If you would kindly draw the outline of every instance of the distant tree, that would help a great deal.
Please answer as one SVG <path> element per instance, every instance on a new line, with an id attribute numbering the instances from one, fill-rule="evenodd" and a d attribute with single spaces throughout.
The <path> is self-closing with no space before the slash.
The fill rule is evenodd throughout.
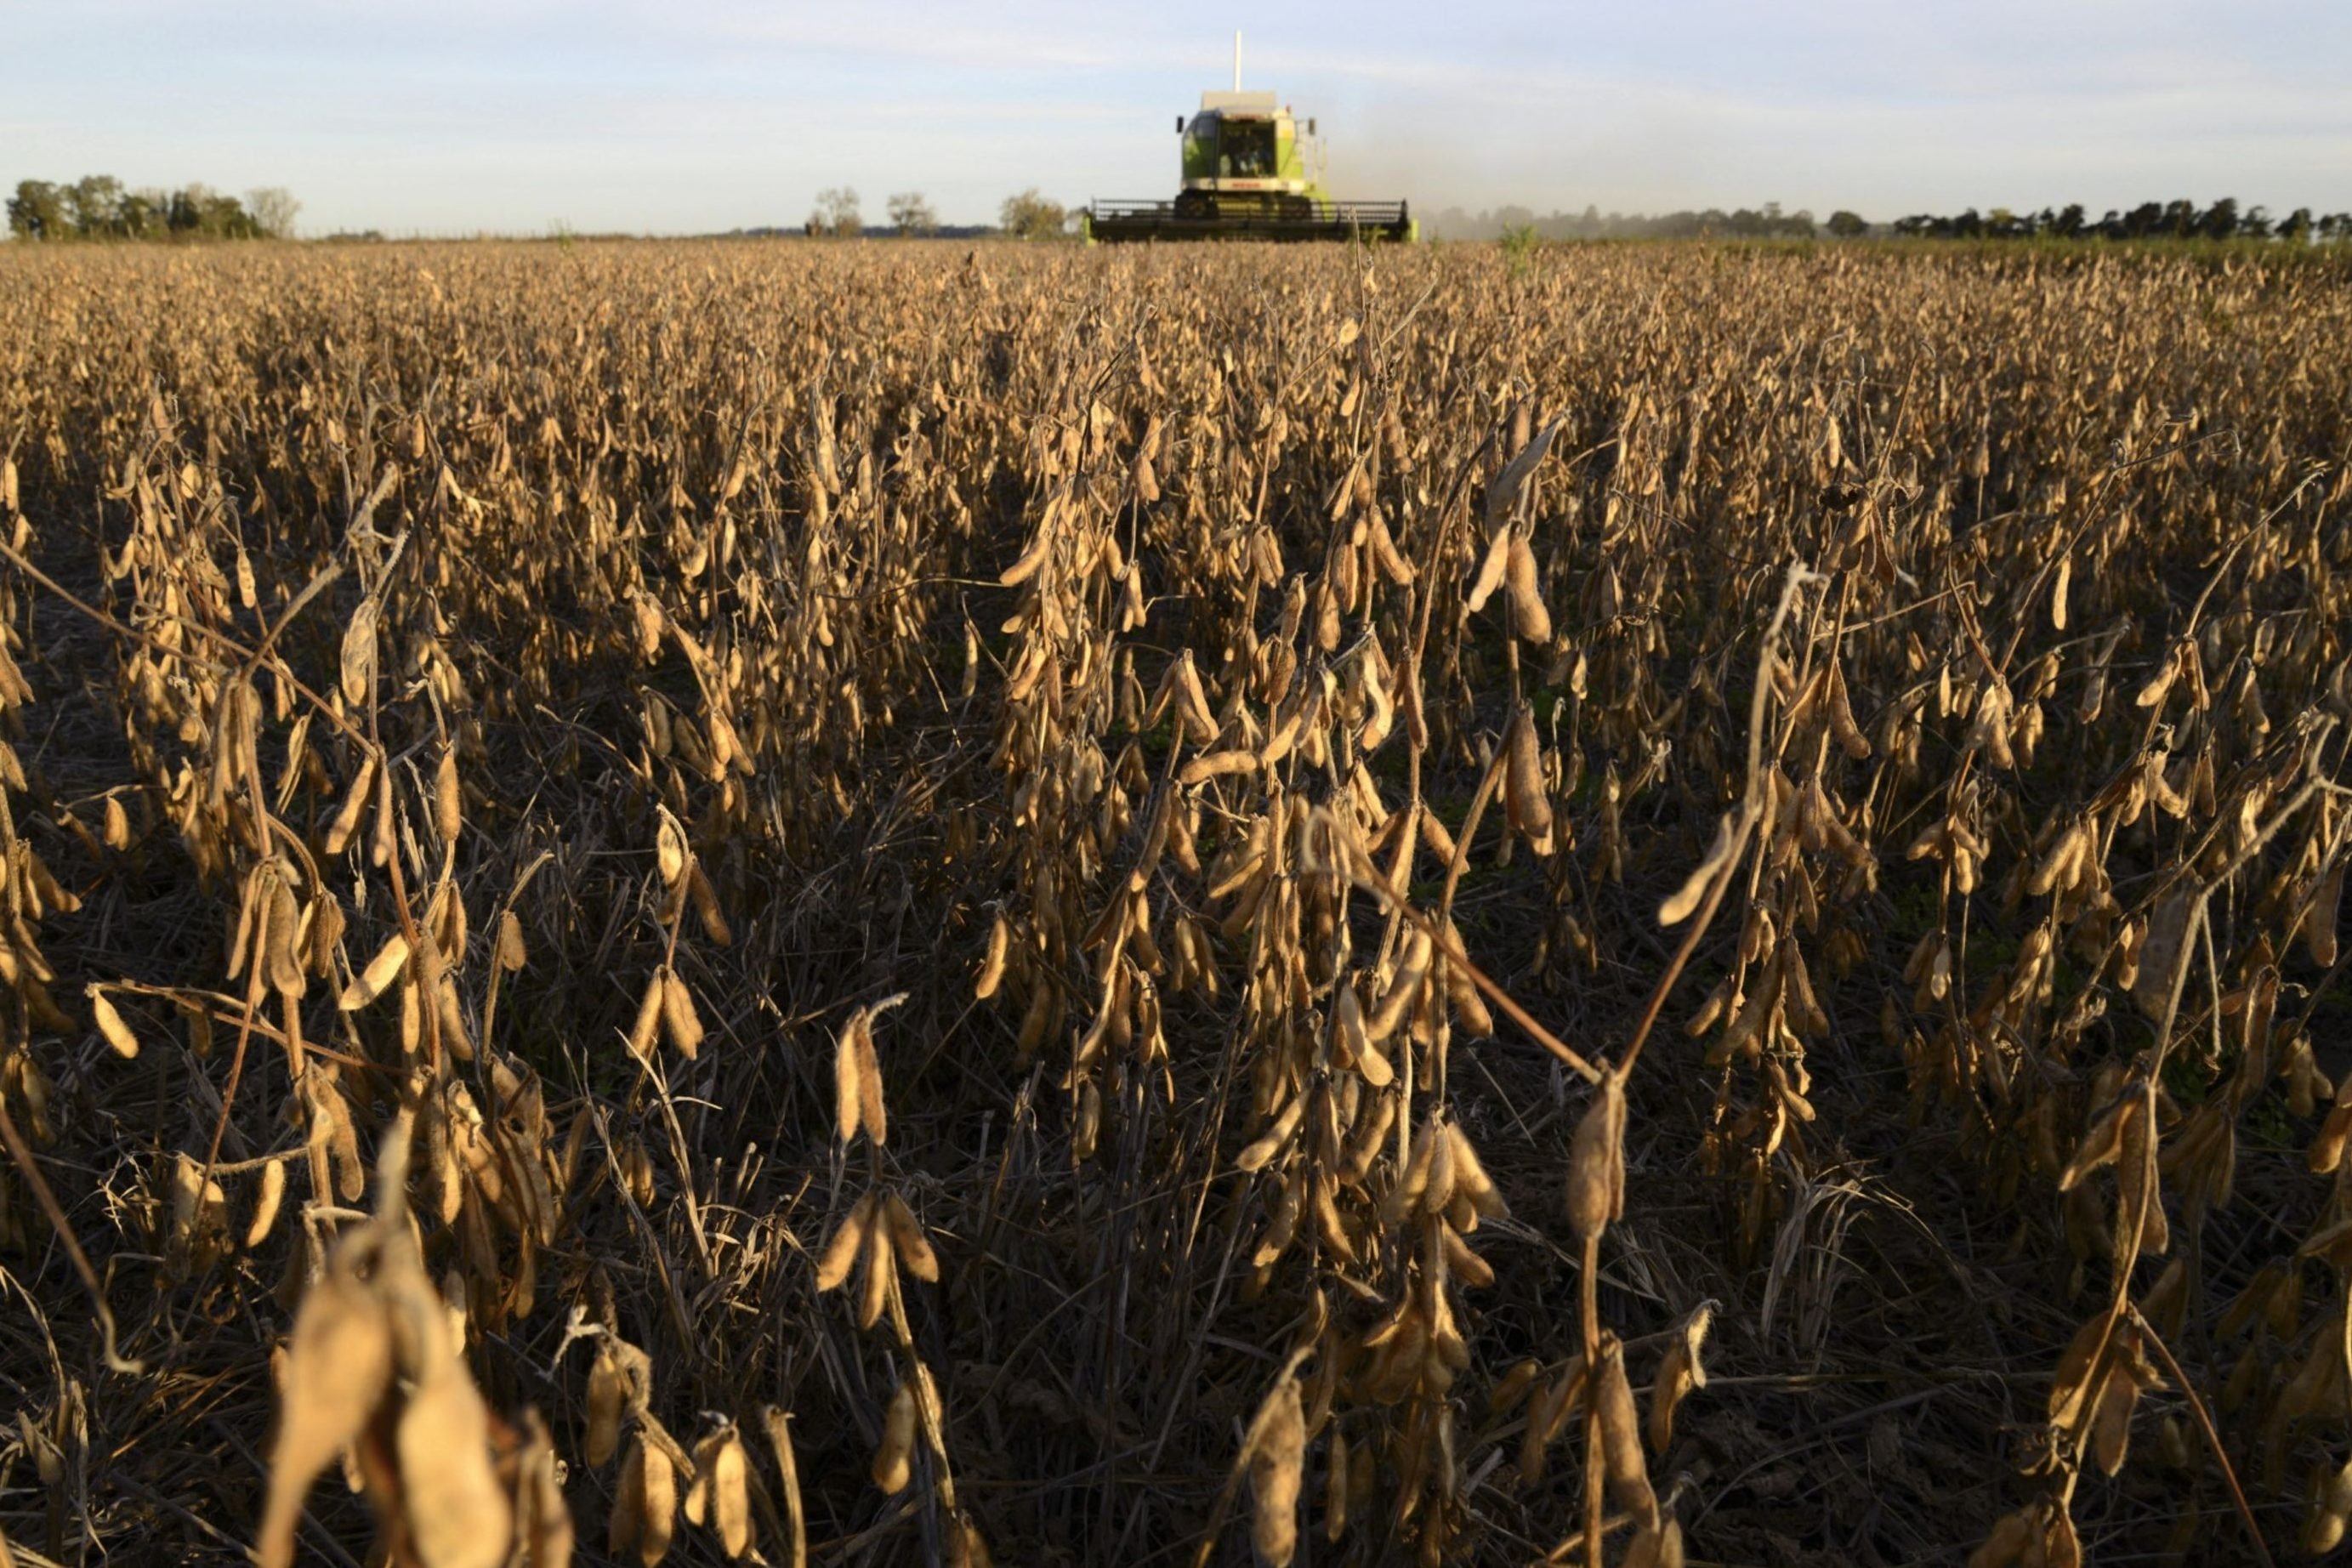
<path id="1" fill-rule="evenodd" d="M 2309 207 L 2298 207 L 2278 221 L 2274 230 L 2276 237 L 2288 243 L 2301 245 L 2309 239 L 2313 225 L 2313 215 Z"/>
<path id="2" fill-rule="evenodd" d="M 2256 239 L 2266 239 L 2272 237 L 2273 224 L 2264 206 L 2257 205 L 2249 208 L 2239 219 L 2236 231 L 2239 237 Z"/>
<path id="3" fill-rule="evenodd" d="M 1055 238 L 1064 232 L 1067 222 L 1067 213 L 1062 205 L 1046 199 L 1034 186 L 1005 199 L 1001 208 L 1000 220 L 1002 228 L 1008 237 L 1025 240 Z"/>
<path id="4" fill-rule="evenodd" d="M 2071 239 L 2079 237 L 2084 234 L 2085 226 L 2085 210 L 2080 203 L 2068 205 L 2054 215 L 2047 226 L 2050 232 L 2061 237 Z"/>
<path id="5" fill-rule="evenodd" d="M 246 193 L 245 205 L 260 234 L 269 238 L 289 239 L 294 237 L 296 218 L 301 205 L 285 187 L 258 187 Z"/>
<path id="6" fill-rule="evenodd" d="M 120 238 L 155 239 L 173 237 L 233 239 L 258 237 L 265 229 L 239 200 L 196 183 L 169 193 L 156 188 L 130 192 L 112 175 L 89 175 L 68 185 L 32 179 L 20 182 L 7 205 L 10 231 L 19 237 L 41 240 Z M 282 216 L 290 227 L 293 199 L 286 195 Z M 257 191 L 257 198 L 273 194 Z"/>
<path id="7" fill-rule="evenodd" d="M 939 226 L 938 217 L 928 200 L 919 192 L 903 192 L 888 197 L 887 211 L 890 223 L 902 237 L 934 234 Z"/>
<path id="8" fill-rule="evenodd" d="M 819 194 L 810 219 L 809 233 L 839 237 L 857 237 L 864 232 L 859 198 L 854 187 L 838 186 L 826 189 Z"/>
<path id="9" fill-rule="evenodd" d="M 86 175 L 61 192 L 68 216 L 75 232 L 83 238 L 110 237 L 119 234 L 124 191 L 120 180 L 111 175 Z"/>
<path id="10" fill-rule="evenodd" d="M 166 223 L 169 203 L 169 194 L 158 187 L 128 193 L 123 198 L 119 210 L 121 230 L 127 237 L 137 239 L 154 239 L 167 232 Z"/>
<path id="11" fill-rule="evenodd" d="M 2226 239 L 2237 235 L 2240 226 L 2239 205 L 2233 197 L 2224 197 L 2217 200 L 2197 218 L 2191 231 L 2207 238 Z"/>
<path id="12" fill-rule="evenodd" d="M 52 240 L 65 237 L 69 232 L 64 195 L 53 182 L 27 179 L 20 181 L 7 205 L 8 226 L 14 237 L 33 240 Z"/>
<path id="13" fill-rule="evenodd" d="M 1827 228 L 1831 235 L 1839 238 L 1851 238 L 1862 237 L 1867 233 L 1869 225 L 1859 215 L 1849 210 L 1841 209 L 1832 213 L 1827 222 Z"/>
<path id="14" fill-rule="evenodd" d="M 259 237 L 259 229 L 238 198 L 216 192 L 201 183 L 194 183 L 170 195 L 165 223 L 173 235 L 208 239 L 236 239 Z"/>

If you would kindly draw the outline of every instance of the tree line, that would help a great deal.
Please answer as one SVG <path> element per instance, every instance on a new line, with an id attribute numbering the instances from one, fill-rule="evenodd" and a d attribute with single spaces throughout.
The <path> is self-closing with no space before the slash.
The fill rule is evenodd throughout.
<path id="1" fill-rule="evenodd" d="M 2095 221 L 2080 203 L 2028 214 L 1997 206 L 1982 213 L 1972 207 L 1954 216 L 1920 214 L 1877 225 L 1851 210 L 1839 210 L 1820 221 L 1806 208 L 1789 212 L 1770 201 L 1754 208 L 1685 210 L 1656 215 L 1603 213 L 1592 205 L 1579 213 L 1557 211 L 1542 217 L 1526 206 L 1508 205 L 1471 214 L 1457 206 L 1444 209 L 1423 224 L 1432 237 L 1447 239 L 1491 239 L 1521 237 L 1536 239 L 1859 237 L 1876 234 L 1933 238 L 2211 239 L 2277 240 L 2292 243 L 2352 241 L 2352 213 L 2321 215 L 2303 206 L 2274 219 L 2263 205 L 2242 208 L 2234 198 L 2223 197 L 2206 206 L 2183 199 L 2109 211 Z"/>
<path id="2" fill-rule="evenodd" d="M 1005 199 L 1001 207 L 998 233 L 1009 237 L 1030 239 L 1060 237 L 1068 232 L 1072 215 L 1064 205 L 1044 197 L 1034 186 Z M 868 236 L 858 193 L 851 186 L 835 186 L 820 192 L 802 230 L 806 236 L 855 238 Z M 944 231 L 929 200 L 919 191 L 891 195 L 887 203 L 887 228 L 882 232 L 903 237 L 927 237 L 950 232 L 962 237 L 987 231 L 966 227 Z"/>
<path id="3" fill-rule="evenodd" d="M 1895 234 L 1937 238 L 2055 238 L 2273 240 L 2298 243 L 2352 240 L 2352 213 L 2315 215 L 2310 207 L 2299 207 L 2275 219 L 2260 205 L 2242 209 L 2236 199 L 2223 196 L 2205 206 L 2185 198 L 2166 202 L 2147 201 L 2127 210 L 2111 209 L 2094 221 L 2081 203 L 2029 214 L 1997 206 L 1980 215 L 1973 206 L 1951 216 L 1918 213 L 1897 220 L 1891 226 Z"/>
<path id="4" fill-rule="evenodd" d="M 248 190 L 241 199 L 196 182 L 173 190 L 158 187 L 132 189 L 112 175 L 95 174 L 70 183 L 22 179 L 6 204 L 8 228 L 14 238 L 35 241 L 287 238 L 292 236 L 300 204 L 282 186 Z"/>
<path id="5" fill-rule="evenodd" d="M 1777 201 L 1753 208 L 1685 210 L 1656 215 L 1603 212 L 1590 205 L 1580 214 L 1557 210 L 1541 217 L 1528 206 L 1509 205 L 1472 214 L 1452 205 L 1423 220 L 1423 229 L 1433 237 L 1450 240 L 1524 237 L 1549 240 L 1621 238 L 1688 238 L 1720 237 L 1748 238 L 1811 238 L 1822 229 L 1810 210 L 1784 211 Z M 1832 225 L 1852 215 L 1838 214 L 1831 219 Z"/>

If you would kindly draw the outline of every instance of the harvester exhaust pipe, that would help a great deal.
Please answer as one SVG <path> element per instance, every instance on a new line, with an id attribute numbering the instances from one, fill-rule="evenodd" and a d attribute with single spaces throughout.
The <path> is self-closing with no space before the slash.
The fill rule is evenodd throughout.
<path id="1" fill-rule="evenodd" d="M 1233 90 L 1237 93 L 1242 90 L 1242 32 L 1237 29 L 1234 34 L 1233 76 Z"/>

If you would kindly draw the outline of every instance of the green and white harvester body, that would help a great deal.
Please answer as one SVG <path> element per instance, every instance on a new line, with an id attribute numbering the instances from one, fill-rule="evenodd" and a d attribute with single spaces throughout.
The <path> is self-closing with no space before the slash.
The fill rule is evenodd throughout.
<path id="1" fill-rule="evenodd" d="M 1085 212 L 1087 234 L 1094 241 L 1235 239 L 1282 240 L 1416 239 L 1419 234 L 1406 202 L 1337 202 L 1324 187 L 1314 119 L 1301 123 L 1274 92 L 1242 90 L 1239 34 L 1235 35 L 1234 89 L 1202 92 L 1197 112 L 1176 122 L 1181 140 L 1181 187 L 1172 201 L 1094 201 Z"/>

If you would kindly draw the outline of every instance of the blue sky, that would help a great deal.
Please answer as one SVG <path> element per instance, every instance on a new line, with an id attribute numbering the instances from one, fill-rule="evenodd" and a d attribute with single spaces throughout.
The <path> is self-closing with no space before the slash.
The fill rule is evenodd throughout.
<path id="1" fill-rule="evenodd" d="M 1065 201 L 1173 194 L 1175 116 L 1228 77 L 1232 30 L 1244 30 L 1246 86 L 1269 87 L 1322 124 L 1335 195 L 1448 205 L 1646 211 L 1765 202 L 1889 218 L 1912 211 L 2083 202 L 2099 209 L 2176 196 L 2352 210 L 2352 3 L 2074 0 L 1566 3 L 1292 0 L 1256 8 L 1067 3 L 831 5 L 725 0 L 259 0 L 197 5 L 149 0 L 0 0 L 0 183 L 112 172 L 131 184 L 289 185 L 302 201 L 304 231 L 373 226 L 394 234 L 615 229 L 664 234 L 799 221 L 822 186 L 852 184 L 875 222 L 889 192 L 921 189 L 947 221 L 988 221 L 1004 195 L 1031 184 Z"/>

